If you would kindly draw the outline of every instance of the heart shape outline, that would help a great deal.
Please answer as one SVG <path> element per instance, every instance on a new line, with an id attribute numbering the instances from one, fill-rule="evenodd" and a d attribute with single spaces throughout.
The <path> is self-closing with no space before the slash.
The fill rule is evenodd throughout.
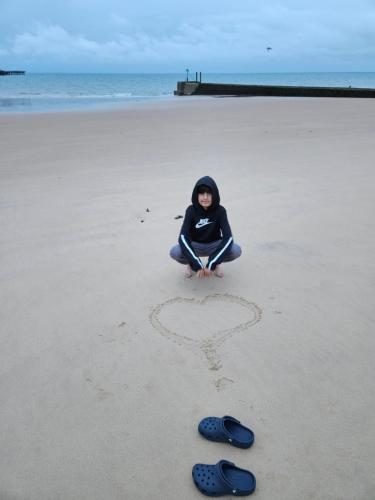
<path id="1" fill-rule="evenodd" d="M 223 342 L 235 334 L 249 328 L 260 321 L 262 316 L 262 309 L 256 304 L 236 295 L 226 294 L 213 294 L 207 296 L 202 299 L 177 297 L 168 300 L 154 307 L 149 316 L 150 323 L 161 335 L 178 344 L 186 347 L 190 350 L 197 354 L 204 354 L 210 370 L 219 370 L 222 366 L 220 358 L 216 352 Z M 209 337 L 201 339 L 195 339 L 186 335 L 183 335 L 168 329 L 160 320 L 159 316 L 163 308 L 178 303 L 187 303 L 199 305 L 203 305 L 207 302 L 212 300 L 239 304 L 252 312 L 253 316 L 250 320 L 232 327 L 217 331 Z"/>

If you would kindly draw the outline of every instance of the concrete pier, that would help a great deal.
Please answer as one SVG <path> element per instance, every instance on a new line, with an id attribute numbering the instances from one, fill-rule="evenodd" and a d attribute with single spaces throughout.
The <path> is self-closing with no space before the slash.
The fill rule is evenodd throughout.
<path id="1" fill-rule="evenodd" d="M 17 75 L 24 75 L 25 73 L 25 71 L 15 70 L 8 71 L 2 70 L 0 70 L 0 76 Z"/>
<path id="2" fill-rule="evenodd" d="M 257 85 L 228 84 L 216 83 L 184 82 L 177 82 L 177 90 L 173 93 L 178 96 L 191 95 L 214 95 L 241 96 L 273 96 L 296 97 L 338 97 L 375 98 L 375 89 L 363 88 L 341 87 L 318 87 L 296 86 Z"/>

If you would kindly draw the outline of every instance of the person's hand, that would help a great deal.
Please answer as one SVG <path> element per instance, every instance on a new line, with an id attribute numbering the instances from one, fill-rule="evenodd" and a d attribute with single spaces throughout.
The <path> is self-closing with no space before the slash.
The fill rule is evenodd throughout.
<path id="1" fill-rule="evenodd" d="M 198 278 L 204 278 L 211 277 L 213 276 L 213 272 L 206 268 L 202 269 L 200 269 L 197 273 Z"/>

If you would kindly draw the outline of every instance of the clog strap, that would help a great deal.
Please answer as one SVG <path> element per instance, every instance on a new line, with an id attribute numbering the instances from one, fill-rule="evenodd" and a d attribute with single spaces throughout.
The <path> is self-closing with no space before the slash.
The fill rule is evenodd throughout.
<path id="1" fill-rule="evenodd" d="M 225 415 L 224 417 L 223 415 L 223 420 L 225 419 L 229 419 L 237 423 L 240 423 L 240 421 L 231 416 L 227 415 Z"/>
<path id="2" fill-rule="evenodd" d="M 226 416 L 223 417 L 220 422 L 222 433 L 226 436 L 229 443 L 231 443 L 234 441 L 235 441 L 231 435 L 227 430 L 225 426 L 225 421 L 227 421 L 229 420 L 237 423 L 240 424 L 240 421 L 231 416 L 226 415 Z"/>
<path id="3" fill-rule="evenodd" d="M 225 485 L 231 488 L 232 486 L 228 480 L 225 476 L 222 469 L 223 467 L 223 465 L 229 465 L 235 467 L 235 464 L 226 460 L 220 460 L 215 466 L 216 472 L 221 481 L 225 483 Z"/>
<path id="4" fill-rule="evenodd" d="M 236 494 L 239 490 L 233 486 L 228 480 L 224 474 L 222 468 L 223 470 L 223 465 L 229 465 L 235 468 L 235 464 L 226 460 L 220 460 L 215 466 L 215 471 L 219 478 L 230 491 L 232 494 Z"/>

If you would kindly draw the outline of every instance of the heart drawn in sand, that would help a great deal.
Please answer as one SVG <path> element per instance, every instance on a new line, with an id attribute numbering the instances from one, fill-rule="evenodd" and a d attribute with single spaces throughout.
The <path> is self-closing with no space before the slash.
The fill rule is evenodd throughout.
<path id="1" fill-rule="evenodd" d="M 260 321 L 262 310 L 256 304 L 238 296 L 226 294 L 213 294 L 201 299 L 176 297 L 156 306 L 150 314 L 150 321 L 154 328 L 165 337 L 199 354 L 204 354 L 211 370 L 218 370 L 221 366 L 221 362 L 216 350 L 223 344 L 223 342 L 237 333 L 245 330 Z"/>

